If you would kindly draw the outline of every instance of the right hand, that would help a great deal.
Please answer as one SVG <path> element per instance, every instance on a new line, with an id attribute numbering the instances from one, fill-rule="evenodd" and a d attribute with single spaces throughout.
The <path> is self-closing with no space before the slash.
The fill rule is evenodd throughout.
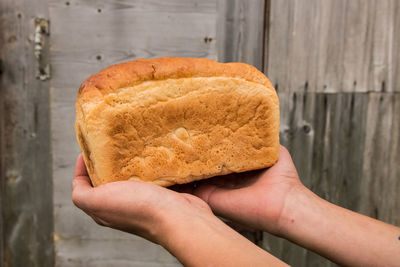
<path id="1" fill-rule="evenodd" d="M 282 215 L 284 211 L 287 198 L 296 191 L 307 190 L 300 180 L 290 155 L 286 148 L 281 145 L 279 153 L 279 159 L 275 165 L 265 170 L 234 174 L 214 178 L 200 182 L 192 193 L 207 202 L 212 209 L 216 214 L 228 219 L 252 228 L 267 231 L 273 234 L 281 235 L 281 229 L 286 222 Z"/>

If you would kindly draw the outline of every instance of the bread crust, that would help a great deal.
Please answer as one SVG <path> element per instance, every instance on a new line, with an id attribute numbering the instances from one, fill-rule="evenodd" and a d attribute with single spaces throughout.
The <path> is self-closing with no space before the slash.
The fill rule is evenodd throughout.
<path id="1" fill-rule="evenodd" d="M 275 90 L 267 77 L 253 66 L 243 63 L 220 63 L 209 59 L 195 58 L 165 57 L 151 59 L 140 59 L 111 66 L 91 76 L 83 82 L 79 89 L 78 97 L 78 101 L 90 101 L 94 97 L 104 96 L 119 90 L 121 88 L 134 86 L 149 80 L 156 80 L 173 79 L 193 77 L 235 77 L 262 84 L 268 88 Z"/>
<path id="2" fill-rule="evenodd" d="M 278 158 L 279 144 L 279 103 L 275 90 L 266 76 L 255 68 L 243 63 L 219 63 L 208 59 L 163 57 L 154 59 L 141 59 L 111 66 L 89 77 L 80 87 L 76 104 L 76 122 L 75 126 L 78 142 L 83 152 L 85 162 L 93 184 L 98 185 L 109 182 L 128 179 L 152 182 L 164 186 L 168 186 L 177 183 L 185 183 L 214 176 L 263 168 L 273 165 Z M 218 153 L 229 153 L 230 159 L 215 155 L 213 148 L 218 147 Z M 234 118 L 230 118 L 233 111 L 238 115 Z M 210 118 L 210 113 L 215 113 L 215 118 Z"/>

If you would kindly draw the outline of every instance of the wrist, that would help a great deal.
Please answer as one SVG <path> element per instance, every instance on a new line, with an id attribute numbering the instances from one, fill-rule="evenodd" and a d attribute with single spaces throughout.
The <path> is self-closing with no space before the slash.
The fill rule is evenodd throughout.
<path id="1" fill-rule="evenodd" d="M 278 223 L 278 231 L 277 235 L 288 239 L 292 239 L 295 231 L 300 231 L 305 225 L 309 225 L 310 221 L 317 220 L 319 219 L 313 217 L 319 216 L 320 213 L 318 212 L 323 204 L 324 200 L 323 200 L 306 187 L 304 185 L 300 185 L 295 187 L 289 192 L 288 196 L 285 201 Z"/>
<path id="2" fill-rule="evenodd" d="M 196 214 L 189 214 L 183 213 L 177 216 L 167 216 L 162 225 L 162 238 L 159 243 L 163 247 L 179 260 L 184 266 L 190 266 L 200 265 L 194 263 L 205 263 L 206 261 L 205 257 L 215 258 L 210 255 L 210 244 L 213 244 L 214 250 L 218 251 L 219 246 L 215 244 L 215 239 L 220 241 L 226 229 L 222 228 L 229 228 L 212 214 L 206 217 Z"/>
<path id="3" fill-rule="evenodd" d="M 255 245 L 232 229 L 212 214 L 193 214 L 190 216 L 182 216 L 176 217 L 172 220 L 168 220 L 164 227 L 165 237 L 160 244 L 179 260 L 185 266 L 263 266 L 266 264 L 269 266 L 283 266 L 281 261 Z"/>
<path id="4" fill-rule="evenodd" d="M 183 205 L 190 201 L 180 201 L 173 204 L 175 205 L 166 205 L 153 211 L 153 220 L 154 225 L 152 235 L 157 244 L 158 244 L 169 250 L 171 249 L 172 241 L 177 239 L 177 235 L 181 233 L 186 234 L 190 234 L 193 229 L 193 224 L 202 224 L 204 220 L 211 220 L 213 216 L 216 220 L 217 219 L 210 209 L 200 208 L 193 205 Z"/>
<path id="5" fill-rule="evenodd" d="M 188 211 L 184 212 L 181 212 L 174 215 L 170 212 L 164 212 L 159 221 L 159 224 L 157 236 L 158 243 L 173 254 L 175 250 L 178 250 L 177 245 L 185 246 L 185 242 L 190 240 L 184 236 L 193 236 L 193 233 L 204 231 L 208 231 L 210 226 L 218 225 L 218 223 L 222 223 L 211 213 L 206 215 L 197 213 L 192 211 Z"/>

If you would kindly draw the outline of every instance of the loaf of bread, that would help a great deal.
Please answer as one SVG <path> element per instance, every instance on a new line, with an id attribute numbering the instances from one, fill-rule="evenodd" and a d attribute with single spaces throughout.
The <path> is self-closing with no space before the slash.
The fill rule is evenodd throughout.
<path id="1" fill-rule="evenodd" d="M 81 85 L 76 103 L 76 121 L 75 128 L 78 142 L 82 151 L 89 175 L 94 186 L 121 180 L 133 180 L 151 182 L 163 186 L 186 183 L 215 176 L 264 168 L 272 165 L 278 160 L 279 142 L 279 102 L 275 90 L 265 75 L 252 66 L 242 63 L 219 63 L 206 59 L 164 57 L 155 59 L 141 59 L 109 67 L 90 77 Z"/>

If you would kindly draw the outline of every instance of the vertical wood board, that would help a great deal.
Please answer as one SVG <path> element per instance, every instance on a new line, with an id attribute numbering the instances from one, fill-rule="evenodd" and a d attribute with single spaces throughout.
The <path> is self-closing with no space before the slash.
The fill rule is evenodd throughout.
<path id="1" fill-rule="evenodd" d="M 53 244 L 52 187 L 51 173 L 49 97 L 49 82 L 36 79 L 38 64 L 34 55 L 34 47 L 35 17 L 47 18 L 47 1 L 38 1 L 34 3 L 27 1 L 11 1 L 5 0 L 0 3 L 0 50 L 1 72 L 0 76 L 1 102 L 1 170 L 1 176 L 2 234 L 2 266 L 54 266 Z M 44 37 L 42 60 L 48 60 L 48 38 Z"/>
<path id="2" fill-rule="evenodd" d="M 400 34 L 398 30 L 400 26 L 400 2 L 395 0 L 372 0 L 362 1 L 344 0 L 330 1 L 308 0 L 270 0 L 268 31 L 264 70 L 278 90 L 286 92 L 305 92 L 309 91 L 326 92 L 385 92 L 400 91 L 399 74 L 399 61 Z"/>
<path id="3" fill-rule="evenodd" d="M 250 64 L 262 71 L 263 67 L 264 41 L 264 32 L 265 0 L 254 0 L 250 1 L 242 0 L 218 0 L 217 41 L 218 60 L 221 62 L 242 62 Z"/>

